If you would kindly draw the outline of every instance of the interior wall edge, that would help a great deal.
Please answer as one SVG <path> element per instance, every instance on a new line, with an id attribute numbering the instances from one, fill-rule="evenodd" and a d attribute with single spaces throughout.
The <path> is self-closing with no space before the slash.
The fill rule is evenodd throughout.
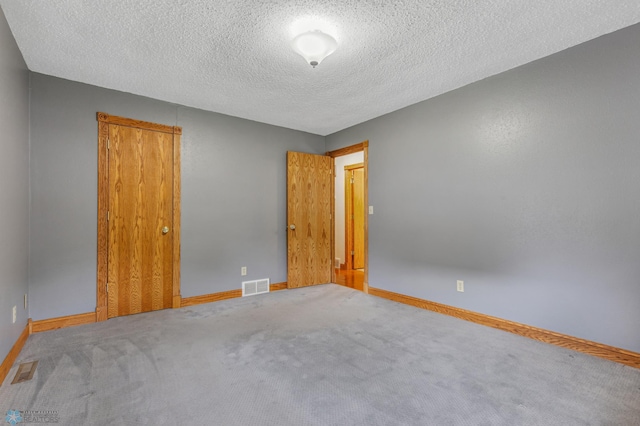
<path id="1" fill-rule="evenodd" d="M 29 220 L 29 71 L 5 17 L 4 11 L 0 8 L 0 128 L 2 128 L 0 164 L 0 215 L 3 227 L 2 239 L 0 243 L 0 310 L 3 318 L 0 322 L 0 361 L 13 351 L 13 347 L 23 331 L 22 325 L 27 321 L 28 311 L 23 306 L 23 295 L 28 293 L 28 264 L 29 248 L 28 244 Z"/>

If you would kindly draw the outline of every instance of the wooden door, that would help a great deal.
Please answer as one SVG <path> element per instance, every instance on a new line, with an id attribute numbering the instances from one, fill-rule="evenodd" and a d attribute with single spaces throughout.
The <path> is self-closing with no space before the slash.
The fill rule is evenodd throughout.
<path id="1" fill-rule="evenodd" d="M 366 218 L 365 211 L 365 175 L 363 162 L 355 164 L 344 166 L 345 172 L 345 252 L 346 266 L 348 270 L 365 268 L 365 230 L 366 226 L 365 222 Z"/>
<path id="2" fill-rule="evenodd" d="M 352 193 L 353 199 L 353 219 L 352 223 L 353 229 L 353 269 L 363 269 L 365 266 L 364 243 L 364 224 L 365 216 L 364 193 L 364 168 L 352 169 L 353 177 L 353 189 Z"/>
<path id="3" fill-rule="evenodd" d="M 179 154 L 180 128 L 153 124 L 99 113 L 99 215 L 98 238 L 98 305 L 96 310 L 98 321 L 114 317 L 180 306 L 179 275 L 179 197 Z"/>
<path id="4" fill-rule="evenodd" d="M 327 156 L 316 155 L 293 152 L 287 152 L 287 192 L 288 260 L 288 288 L 294 288 L 331 282 L 332 262 L 332 249 L 331 204 L 333 177 L 333 159 Z"/>

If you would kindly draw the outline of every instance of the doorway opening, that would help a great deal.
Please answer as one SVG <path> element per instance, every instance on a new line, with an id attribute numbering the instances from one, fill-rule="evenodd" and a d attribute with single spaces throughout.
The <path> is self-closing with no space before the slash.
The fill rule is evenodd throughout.
<path id="1" fill-rule="evenodd" d="M 334 231 L 334 259 L 333 282 L 363 291 L 368 293 L 368 219 L 367 215 L 368 203 L 368 140 L 358 144 L 326 153 L 334 159 L 334 201 L 333 205 Z"/>

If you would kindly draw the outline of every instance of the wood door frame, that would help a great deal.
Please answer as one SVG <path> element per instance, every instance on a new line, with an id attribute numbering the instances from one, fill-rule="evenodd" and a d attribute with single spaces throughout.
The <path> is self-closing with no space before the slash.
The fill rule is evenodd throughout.
<path id="1" fill-rule="evenodd" d="M 334 183 L 331 187 L 331 203 L 332 212 L 331 221 L 332 243 L 331 249 L 332 251 L 332 263 L 335 258 L 335 166 L 335 158 L 358 152 L 364 152 L 363 166 L 364 170 L 364 205 L 366 210 L 368 210 L 368 158 L 369 140 L 363 142 L 325 153 L 334 159 Z M 368 283 L 369 269 L 368 234 L 368 211 L 365 211 L 364 226 L 364 250 L 365 266 L 363 282 L 363 293 L 369 293 L 369 287 Z M 336 282 L 335 272 L 335 268 L 332 268 L 332 281 Z"/>
<path id="2" fill-rule="evenodd" d="M 172 308 L 179 308 L 181 303 L 180 288 L 180 195 L 181 182 L 180 173 L 180 152 L 182 128 L 177 126 L 170 126 L 110 115 L 103 112 L 97 112 L 98 128 L 98 206 L 97 229 L 97 286 L 96 321 L 106 321 L 108 316 L 107 305 L 108 249 L 108 226 L 107 215 L 109 204 L 109 184 L 108 151 L 109 126 L 110 124 L 166 133 L 173 135 L 173 273 L 173 287 Z"/>
<path id="3" fill-rule="evenodd" d="M 349 221 L 349 215 L 354 215 L 353 198 L 353 193 L 352 189 L 353 187 L 347 174 L 347 172 L 357 169 L 364 168 L 364 163 L 358 163 L 356 164 L 344 166 L 345 176 L 345 225 L 345 261 L 346 269 L 350 270 L 354 269 L 353 264 L 353 258 L 350 254 L 350 248 L 355 249 L 355 240 L 353 223 Z"/>

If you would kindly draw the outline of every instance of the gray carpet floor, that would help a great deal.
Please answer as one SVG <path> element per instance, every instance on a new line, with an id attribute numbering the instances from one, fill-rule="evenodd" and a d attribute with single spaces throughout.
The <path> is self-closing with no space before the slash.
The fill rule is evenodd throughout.
<path id="1" fill-rule="evenodd" d="M 326 285 L 119 318 L 100 323 L 31 335 L 0 391 L 0 415 L 9 410 L 55 410 L 64 425 L 374 425 L 640 425 L 640 370 L 464 321 L 371 296 L 336 285 Z M 32 381 L 10 386 L 19 362 L 40 360 Z"/>

